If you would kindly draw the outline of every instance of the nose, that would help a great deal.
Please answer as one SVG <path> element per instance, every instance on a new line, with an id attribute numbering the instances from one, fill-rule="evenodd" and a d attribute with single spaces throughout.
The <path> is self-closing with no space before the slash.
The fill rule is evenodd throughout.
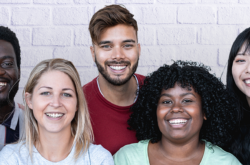
<path id="1" fill-rule="evenodd" d="M 119 46 L 118 46 L 114 47 L 113 51 L 114 50 L 112 54 L 112 59 L 114 59 L 119 60 L 124 58 L 124 56 L 125 58 L 124 53 L 121 47 Z"/>
<path id="2" fill-rule="evenodd" d="M 0 75 L 4 75 L 6 73 L 5 69 L 3 69 L 0 65 Z"/>
<path id="3" fill-rule="evenodd" d="M 174 113 L 183 112 L 182 106 L 178 103 L 174 103 L 171 109 L 171 113 Z"/>
<path id="4" fill-rule="evenodd" d="M 53 108 L 57 108 L 61 106 L 62 106 L 60 96 L 58 95 L 53 95 L 51 99 L 50 106 L 55 107 Z"/>
<path id="5" fill-rule="evenodd" d="M 246 71 L 249 75 L 250 73 L 250 56 L 247 61 Z"/>

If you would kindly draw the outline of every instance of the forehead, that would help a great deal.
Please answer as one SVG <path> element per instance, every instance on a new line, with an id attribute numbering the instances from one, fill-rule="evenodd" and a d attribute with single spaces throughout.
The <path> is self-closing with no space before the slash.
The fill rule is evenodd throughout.
<path id="1" fill-rule="evenodd" d="M 10 45 L 12 44 L 8 42 L 3 40 L 0 40 L 0 59 L 6 57 L 4 56 L 8 56 L 14 59 L 15 61 L 16 59 L 16 57 L 14 49 L 12 45 Z"/>
<path id="2" fill-rule="evenodd" d="M 237 54 L 245 54 L 250 55 L 250 46 L 249 42 L 245 41 L 241 47 L 240 48 Z"/>
<path id="3" fill-rule="evenodd" d="M 108 41 L 123 40 L 132 39 L 136 41 L 136 32 L 132 25 L 130 26 L 122 24 L 118 24 L 118 25 L 106 28 L 107 29 L 104 29 L 100 36 L 100 37 L 99 41 L 108 40 Z"/>

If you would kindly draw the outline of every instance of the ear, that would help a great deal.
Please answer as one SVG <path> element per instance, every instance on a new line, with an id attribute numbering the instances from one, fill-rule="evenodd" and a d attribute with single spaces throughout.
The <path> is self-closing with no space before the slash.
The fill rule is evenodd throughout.
<path id="1" fill-rule="evenodd" d="M 138 52 L 140 58 L 141 52 L 141 48 L 140 43 L 136 44 L 138 45 Z"/>
<path id="2" fill-rule="evenodd" d="M 90 49 L 92 56 L 93 61 L 95 62 L 95 50 L 94 45 L 89 47 L 91 48 Z"/>
<path id="3" fill-rule="evenodd" d="M 31 97 L 32 99 L 31 95 L 32 96 L 30 93 L 26 92 L 25 92 L 25 99 L 26 103 L 30 109 L 33 109 L 32 101 Z"/>

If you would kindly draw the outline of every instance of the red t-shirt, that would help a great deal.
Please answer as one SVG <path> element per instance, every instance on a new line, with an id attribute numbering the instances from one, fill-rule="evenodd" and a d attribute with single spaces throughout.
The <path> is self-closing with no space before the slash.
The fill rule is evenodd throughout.
<path id="1" fill-rule="evenodd" d="M 126 123 L 129 118 L 130 113 L 131 115 L 130 108 L 133 105 L 127 106 L 118 106 L 106 100 L 99 91 L 96 78 L 87 84 L 83 86 L 83 89 L 88 106 L 95 139 L 95 144 L 101 144 L 105 148 L 110 151 L 112 155 L 116 153 L 119 149 L 125 145 L 138 142 L 135 135 L 135 131 L 128 130 L 129 125 Z M 140 86 L 142 85 L 145 77 L 141 75 L 135 74 L 137 78 Z"/>

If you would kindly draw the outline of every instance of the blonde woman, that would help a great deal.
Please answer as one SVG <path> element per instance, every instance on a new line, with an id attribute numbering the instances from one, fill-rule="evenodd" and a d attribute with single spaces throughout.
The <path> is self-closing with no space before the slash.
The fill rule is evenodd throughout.
<path id="1" fill-rule="evenodd" d="M 89 114 L 85 99 L 82 90 L 79 76 L 73 64 L 69 61 L 61 59 L 52 59 L 40 62 L 32 71 L 29 78 L 24 91 L 25 105 L 25 126 L 26 132 L 24 137 L 16 144 L 6 145 L 0 153 L 0 165 L 26 165 L 31 164 L 40 165 L 68 165 L 72 164 L 81 165 L 85 164 L 96 165 L 110 165 L 114 164 L 111 154 L 101 146 L 92 144 L 93 138 L 92 129 L 90 121 Z"/>

